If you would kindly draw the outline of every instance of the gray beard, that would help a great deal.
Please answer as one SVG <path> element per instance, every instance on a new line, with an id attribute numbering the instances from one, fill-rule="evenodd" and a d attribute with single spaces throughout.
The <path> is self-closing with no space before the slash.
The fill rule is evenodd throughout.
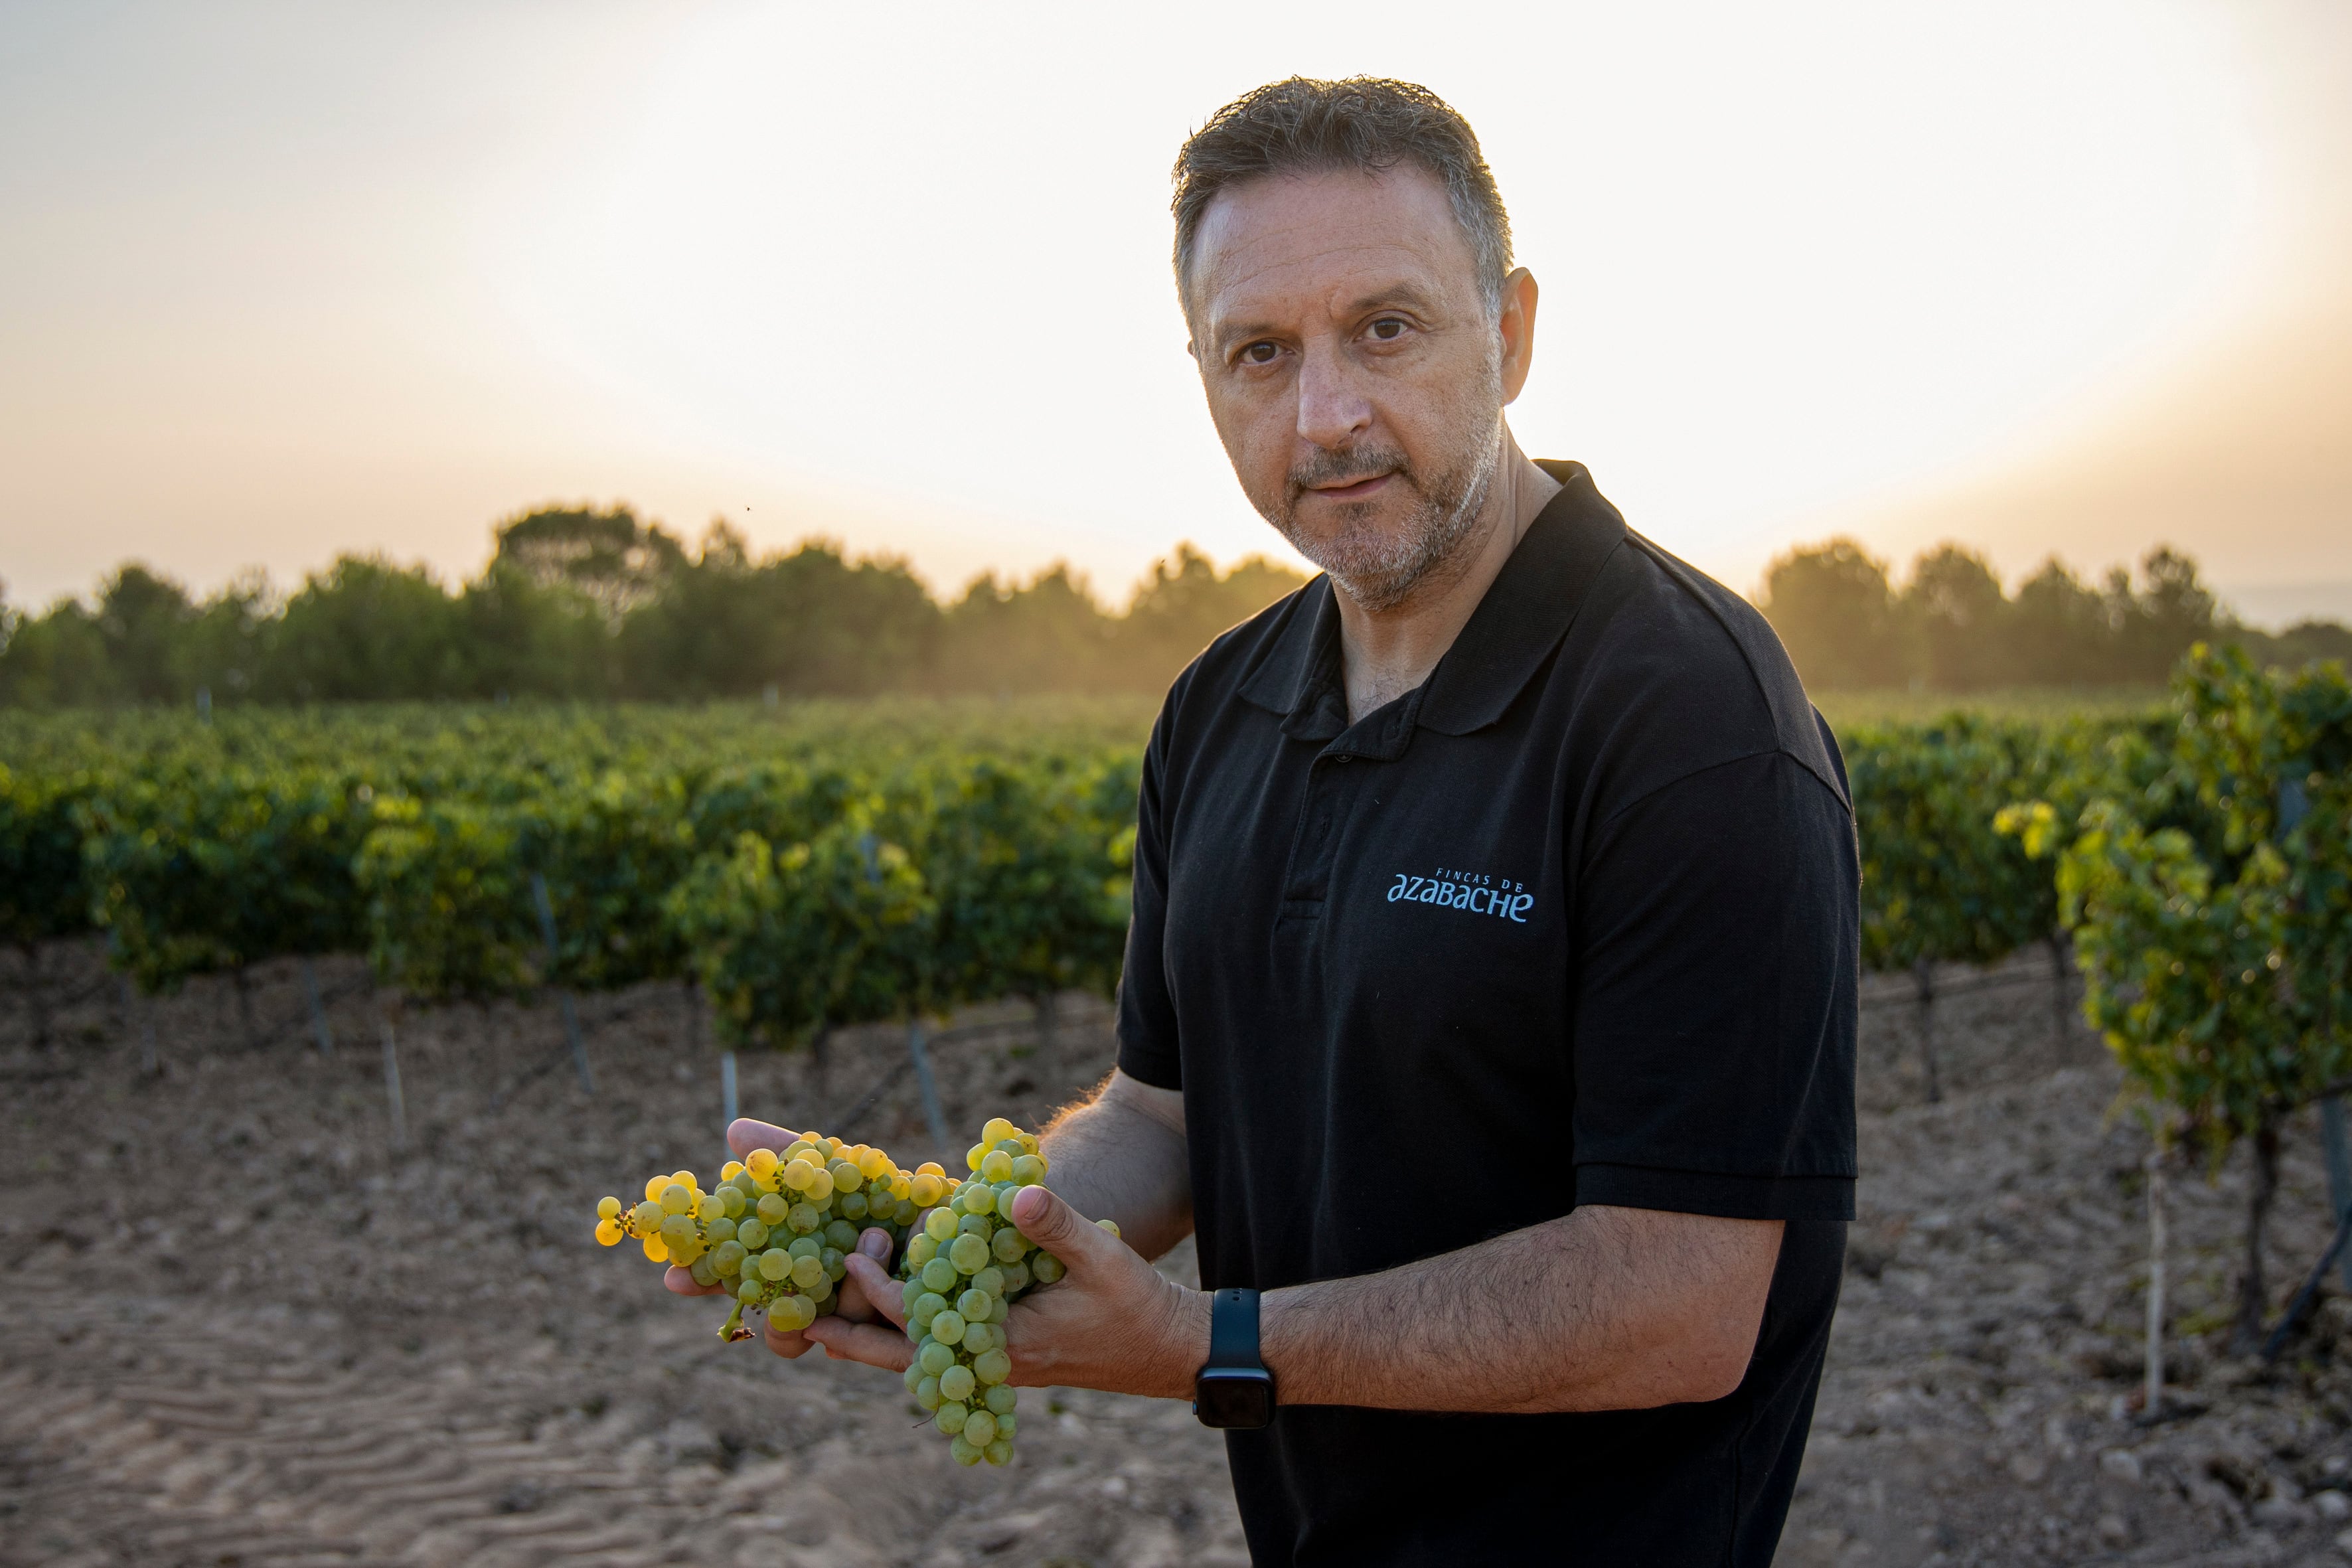
<path id="1" fill-rule="evenodd" d="M 1331 577 L 1334 584 L 1365 609 L 1379 612 L 1396 607 L 1455 559 L 1476 527 L 1500 460 L 1503 426 L 1499 415 L 1486 438 L 1444 470 L 1427 476 L 1408 464 L 1401 450 L 1361 447 L 1318 454 L 1313 461 L 1290 472 L 1281 503 L 1267 518 L 1292 545 Z M 1401 529 L 1391 532 L 1371 526 L 1378 502 L 1342 503 L 1336 528 L 1318 536 L 1308 534 L 1299 522 L 1296 505 L 1307 488 L 1363 478 L 1391 470 L 1414 491 L 1416 499 Z"/>

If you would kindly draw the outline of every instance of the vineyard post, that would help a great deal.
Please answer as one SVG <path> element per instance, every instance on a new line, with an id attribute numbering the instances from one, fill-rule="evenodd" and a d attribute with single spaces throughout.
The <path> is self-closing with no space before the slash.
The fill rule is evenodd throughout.
<path id="1" fill-rule="evenodd" d="M 1923 955 L 1915 960 L 1913 971 L 1917 1001 L 1917 1019 L 1927 1101 L 1932 1104 L 1940 1102 L 1942 1097 L 1933 1026 L 1935 987 L 1932 958 Z"/>
<path id="2" fill-rule="evenodd" d="M 331 1024 L 324 1010 L 312 959 L 306 954 L 299 962 L 310 1015 L 321 1059 L 331 1060 L 334 1055 L 334 1041 Z"/>
<path id="3" fill-rule="evenodd" d="M 739 1113 L 737 1053 L 730 1047 L 720 1054 L 720 1068 L 722 1110 L 722 1142 L 724 1139 L 723 1129 L 731 1127 Z"/>
<path id="4" fill-rule="evenodd" d="M 2063 932 L 2053 930 L 2044 938 L 2052 966 L 2054 1001 L 2053 1018 L 2055 1042 L 2062 1055 L 2068 1042 L 2070 1026 L 2070 991 L 2068 974 L 2070 964 L 2067 940 Z"/>
<path id="5" fill-rule="evenodd" d="M 240 1026 L 246 1046 L 249 1049 L 257 1049 L 260 1044 L 252 1007 L 249 971 L 246 963 L 239 962 L 232 971 L 233 986 Z"/>
<path id="6" fill-rule="evenodd" d="M 920 1098 L 929 1135 L 935 1146 L 945 1147 L 950 1142 L 929 1058 L 922 1021 L 919 1017 L 910 1020 L 908 1028 L 908 1048 L 918 1080 Z"/>
<path id="7" fill-rule="evenodd" d="M 383 1067 L 390 1117 L 391 1148 L 395 1154 L 404 1152 L 407 1142 L 404 1101 L 398 1061 L 395 1029 L 390 1015 L 380 1010 L 379 1019 Z"/>
<path id="8" fill-rule="evenodd" d="M 583 1091 L 593 1096 L 594 1087 L 572 993 L 560 984 L 555 988 L 564 1028 Z M 548 969 L 552 973 L 558 962 L 558 940 L 550 894 L 543 875 L 534 870 L 531 879 L 531 889 L 545 951 Z"/>
<path id="9" fill-rule="evenodd" d="M 2159 1417 L 2163 1395 L 2167 1233 L 2167 1195 L 2162 1148 L 2158 1147 L 2145 1157 L 2149 1234 L 2149 1266 L 2147 1296 L 2145 1381 L 2142 1409 L 2146 1419 L 2152 1421 Z"/>

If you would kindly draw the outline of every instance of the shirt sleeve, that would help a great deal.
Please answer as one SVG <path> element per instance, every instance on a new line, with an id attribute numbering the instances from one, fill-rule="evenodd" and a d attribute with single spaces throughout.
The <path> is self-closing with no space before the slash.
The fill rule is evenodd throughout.
<path id="1" fill-rule="evenodd" d="M 1182 1084 L 1176 1017 L 1164 962 L 1169 858 L 1163 805 L 1172 697 L 1155 725 L 1141 767 L 1133 866 L 1131 914 L 1117 1003 L 1118 1068 L 1127 1075 L 1152 1087 L 1181 1090 Z"/>
<path id="2" fill-rule="evenodd" d="M 1748 756 L 1693 773 L 1622 807 L 1594 830 L 1576 882 L 1580 964 L 1572 984 L 1576 1202 L 1759 1219 L 1850 1220 L 1855 1172 L 1853 1089 L 1858 989 L 1858 862 L 1851 813 L 1831 787 L 1784 752 Z"/>

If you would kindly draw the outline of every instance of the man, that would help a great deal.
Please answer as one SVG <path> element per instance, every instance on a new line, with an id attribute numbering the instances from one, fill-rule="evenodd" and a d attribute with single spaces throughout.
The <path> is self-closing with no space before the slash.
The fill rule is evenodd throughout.
<path id="1" fill-rule="evenodd" d="M 1841 761 L 1775 638 L 1744 602 L 1630 531 L 1580 467 L 1524 458 L 1503 418 L 1530 371 L 1538 300 L 1470 128 L 1425 89 L 1394 82 L 1291 80 L 1231 104 L 1188 142 L 1176 168 L 1176 276 L 1212 416 L 1249 499 L 1326 575 L 1212 644 L 1169 692 L 1145 761 L 1116 1072 L 1045 1135 L 1052 1185 L 1015 1199 L 1014 1222 L 1068 1263 L 1067 1279 L 1016 1306 L 1007 1328 L 1015 1380 L 1187 1398 L 1222 1425 L 1252 1553 L 1262 1563 L 1768 1563 L 1801 1461 L 1851 1218 L 1858 866 Z M 776 1343 L 904 1368 L 895 1290 L 875 1257 L 857 1258 L 846 1312 Z M 1180 1289 L 1146 1263 L 1192 1230 L 1207 1293 Z M 1085 1223 L 1115 1217 L 1127 1245 Z"/>

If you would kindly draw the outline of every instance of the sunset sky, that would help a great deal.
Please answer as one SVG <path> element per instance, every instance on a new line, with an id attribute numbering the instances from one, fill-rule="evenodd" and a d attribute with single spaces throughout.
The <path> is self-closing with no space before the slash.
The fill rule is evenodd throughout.
<path id="1" fill-rule="evenodd" d="M 815 532 L 906 556 L 943 594 L 989 565 L 1022 574 L 1066 558 L 1112 601 L 1180 538 L 1228 560 L 1280 544 L 1244 502 L 1202 410 L 1168 273 L 1167 169 L 1186 132 L 1239 91 L 1285 73 L 1402 75 L 1446 95 L 1479 131 L 1543 296 L 1534 378 L 1511 421 L 1531 453 L 1582 458 L 1638 528 L 1744 591 L 1788 543 L 1845 531 L 1899 561 L 1945 536 L 1984 548 L 2014 580 L 2053 549 L 2087 570 L 2173 542 L 2258 622 L 2352 611 L 2352 12 L 2341 0 L 1811 5 L 892 5 L 622 4 L 144 5 L 0 4 L 0 580 L 19 606 L 80 591 L 130 556 L 209 590 L 248 565 L 288 585 L 347 549 L 427 561 L 454 581 L 481 565 L 494 519 L 543 500 L 626 500 L 690 536 L 721 515 L 768 548 Z"/>

